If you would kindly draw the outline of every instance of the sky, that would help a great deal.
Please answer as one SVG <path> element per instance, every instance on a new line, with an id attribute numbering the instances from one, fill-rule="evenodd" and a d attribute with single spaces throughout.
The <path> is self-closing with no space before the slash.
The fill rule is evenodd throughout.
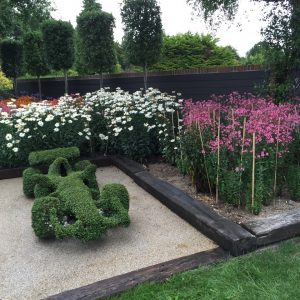
<path id="1" fill-rule="evenodd" d="M 230 45 L 237 49 L 240 56 L 245 56 L 246 53 L 253 45 L 261 40 L 260 30 L 264 24 L 260 19 L 262 15 L 262 6 L 249 0 L 240 0 L 240 8 L 236 16 L 236 21 L 232 24 L 227 23 L 221 26 L 218 30 L 212 31 L 203 21 L 200 17 L 193 16 L 193 9 L 186 4 L 186 0 L 157 0 L 161 7 L 163 28 L 167 35 L 174 35 L 178 33 L 184 33 L 188 31 L 195 33 L 205 34 L 210 33 L 220 40 L 217 44 L 224 46 Z M 76 27 L 76 17 L 80 12 L 82 8 L 82 0 L 52 0 L 56 11 L 52 14 L 56 19 L 60 19 L 71 22 Z M 114 31 L 115 40 L 122 41 L 123 32 L 120 11 L 120 6 L 121 0 L 98 0 L 102 5 L 102 10 L 112 13 L 116 20 L 116 27 Z"/>

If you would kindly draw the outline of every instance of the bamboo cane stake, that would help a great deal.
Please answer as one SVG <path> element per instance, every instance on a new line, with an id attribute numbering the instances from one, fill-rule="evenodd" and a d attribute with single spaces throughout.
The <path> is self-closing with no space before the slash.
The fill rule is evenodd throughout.
<path id="1" fill-rule="evenodd" d="M 252 213 L 253 211 L 254 206 L 255 192 L 255 167 L 256 151 L 256 140 L 255 131 L 253 134 L 253 156 L 252 173 L 252 199 L 251 203 Z"/>
<path id="2" fill-rule="evenodd" d="M 204 146 L 203 138 L 201 130 L 200 125 L 201 124 L 197 123 L 198 125 L 199 133 L 201 144 L 204 161 L 204 164 L 207 178 L 210 194 L 211 195 L 212 195 L 212 191 L 209 177 L 206 161 L 206 156 Z"/>
<path id="3" fill-rule="evenodd" d="M 274 194 L 274 206 L 276 203 L 275 197 L 276 193 L 277 177 L 278 164 L 278 160 L 279 144 L 279 135 L 281 119 L 280 117 L 278 123 L 277 135 L 276 148 L 275 159 L 275 163 L 274 180 L 273 192 Z"/>
<path id="4" fill-rule="evenodd" d="M 216 185 L 216 203 L 220 202 L 219 201 L 219 178 L 220 160 L 220 123 L 221 111 L 219 111 L 218 124 L 218 132 L 217 137 L 218 135 L 217 146 L 217 168 Z"/>

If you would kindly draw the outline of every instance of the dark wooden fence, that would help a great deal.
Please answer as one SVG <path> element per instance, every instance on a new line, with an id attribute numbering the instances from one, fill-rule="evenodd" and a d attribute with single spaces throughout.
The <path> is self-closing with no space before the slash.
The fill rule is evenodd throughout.
<path id="1" fill-rule="evenodd" d="M 228 94 L 234 91 L 242 93 L 247 92 L 255 92 L 258 87 L 261 86 L 267 77 L 267 71 L 260 66 L 240 66 L 236 67 L 220 67 L 200 69 L 184 70 L 171 72 L 149 73 L 148 86 L 157 88 L 163 92 L 171 93 L 173 91 L 181 93 L 185 99 L 190 98 L 202 100 L 209 98 L 212 94 L 221 95 Z M 143 88 L 143 74 L 139 73 L 124 73 L 122 74 L 115 74 L 107 75 L 104 81 L 104 86 L 109 87 L 113 90 L 119 87 L 126 91 L 133 92 Z M 75 77 L 69 78 L 69 93 L 78 93 L 83 94 L 94 91 L 99 90 L 99 78 L 96 76 L 88 76 L 84 77 Z M 58 97 L 64 94 L 64 82 L 63 78 L 42 79 L 42 89 L 44 97 Z M 37 93 L 38 87 L 36 80 L 19 80 L 18 87 L 20 93 L 29 94 Z"/>

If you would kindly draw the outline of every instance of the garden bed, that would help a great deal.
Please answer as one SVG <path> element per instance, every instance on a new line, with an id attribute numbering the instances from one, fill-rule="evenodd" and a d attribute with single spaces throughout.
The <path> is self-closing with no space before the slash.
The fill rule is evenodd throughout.
<path id="1" fill-rule="evenodd" d="M 262 210 L 259 215 L 255 215 L 245 208 L 238 208 L 224 202 L 221 200 L 217 205 L 215 197 L 210 196 L 209 194 L 197 193 L 192 185 L 190 178 L 181 174 L 177 167 L 164 163 L 161 159 L 156 162 L 151 163 L 147 166 L 150 173 L 155 176 L 174 185 L 175 186 L 185 192 L 196 200 L 201 201 L 207 204 L 215 211 L 219 214 L 239 224 L 242 224 L 251 221 L 263 219 L 300 208 L 300 202 L 296 202 L 290 199 L 286 196 L 276 198 L 274 202 L 267 206 L 263 206 Z"/>
<path id="2" fill-rule="evenodd" d="M 299 225 L 298 214 L 288 214 L 289 224 L 282 223 L 282 215 L 265 220 L 269 230 L 262 232 L 260 222 L 248 223 L 240 225 L 216 212 L 204 202 L 189 195 L 183 186 L 177 187 L 173 177 L 175 170 L 170 165 L 149 165 L 150 173 L 143 166 L 129 159 L 112 156 L 100 156 L 91 159 L 98 167 L 97 178 L 100 185 L 107 182 L 117 182 L 125 184 L 129 191 L 131 198 L 130 215 L 133 223 L 128 229 L 120 228 L 109 232 L 106 238 L 101 241 L 84 244 L 73 240 L 58 242 L 38 242 L 31 229 L 30 213 L 32 201 L 22 196 L 22 180 L 18 177 L 23 168 L 0 170 L 0 178 L 15 178 L 0 181 L 0 188 L 5 191 L 1 194 L 1 232 L 5 232 L 4 242 L 0 249 L 5 255 L 1 261 L 4 271 L 1 279 L 4 292 L 19 293 L 18 298 L 22 299 L 26 290 L 38 298 L 45 297 L 48 288 L 50 299 L 94 299 L 98 297 L 105 297 L 122 292 L 142 282 L 162 280 L 177 272 L 188 270 L 226 258 L 229 254 L 240 255 L 265 245 L 299 235 Z M 32 276 L 24 281 L 22 277 L 28 272 Z M 21 288 L 14 292 L 16 280 Z M 161 172 L 160 166 L 165 166 L 167 172 Z M 184 182 L 186 178 L 176 177 L 180 181 Z M 15 298 L 14 294 L 6 299 Z M 193 227 L 182 220 L 189 222 Z"/>
<path id="3" fill-rule="evenodd" d="M 0 181 L 1 194 L 0 199 L 0 230 L 3 234 L 0 247 L 1 257 L 1 272 L 0 276 L 1 288 L 1 299 L 38 299 L 83 286 L 118 275 L 200 252 L 217 248 L 216 244 L 184 221 L 141 188 L 136 185 L 131 178 L 115 167 L 102 167 L 97 170 L 97 180 L 100 185 L 110 182 L 119 182 L 126 186 L 130 194 L 130 210 L 131 224 L 129 228 L 119 228 L 109 232 L 103 240 L 96 242 L 82 243 L 72 239 L 61 241 L 39 241 L 35 236 L 31 227 L 31 209 L 33 201 L 22 196 L 22 178 L 9 179 Z"/>

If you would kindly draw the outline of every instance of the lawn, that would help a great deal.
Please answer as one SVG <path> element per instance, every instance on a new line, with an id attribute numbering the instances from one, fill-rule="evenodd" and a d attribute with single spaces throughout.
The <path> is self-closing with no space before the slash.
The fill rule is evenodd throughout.
<path id="1" fill-rule="evenodd" d="M 293 300 L 300 299 L 300 291 L 299 287 L 300 277 L 300 239 L 295 240 L 282 243 L 278 249 L 265 251 L 231 259 L 213 266 L 206 267 L 176 275 L 163 283 L 149 283 L 141 285 L 136 288 L 131 290 L 116 297 L 110 298 L 111 300 L 122 299 L 134 300 L 153 299 L 175 300 L 190 299 L 212 300 L 213 299 L 241 299 L 246 300 L 251 299 L 278 300 L 286 299 Z"/>

